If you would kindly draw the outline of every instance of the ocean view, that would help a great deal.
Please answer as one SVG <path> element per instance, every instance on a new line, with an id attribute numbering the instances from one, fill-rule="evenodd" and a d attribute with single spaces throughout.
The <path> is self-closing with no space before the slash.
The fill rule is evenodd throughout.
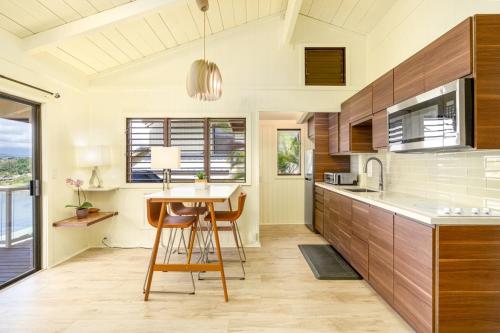
<path id="1" fill-rule="evenodd" d="M 12 238 L 14 239 L 27 234 L 32 234 L 32 198 L 29 193 L 29 190 L 21 190 L 12 192 L 12 223 L 13 233 Z M 4 241 L 6 237 L 5 233 L 6 231 L 7 214 L 6 199 L 6 192 L 0 188 L 0 240 Z"/>

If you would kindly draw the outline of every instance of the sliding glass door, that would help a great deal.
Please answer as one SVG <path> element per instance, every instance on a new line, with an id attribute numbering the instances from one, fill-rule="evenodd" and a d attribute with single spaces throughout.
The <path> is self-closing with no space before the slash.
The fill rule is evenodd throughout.
<path id="1" fill-rule="evenodd" d="M 39 124 L 40 110 L 39 105 L 14 97 L 0 94 L 0 288 L 1 288 L 40 269 L 41 232 L 40 227 L 39 196 L 40 190 L 38 184 L 40 170 L 39 147 Z"/>

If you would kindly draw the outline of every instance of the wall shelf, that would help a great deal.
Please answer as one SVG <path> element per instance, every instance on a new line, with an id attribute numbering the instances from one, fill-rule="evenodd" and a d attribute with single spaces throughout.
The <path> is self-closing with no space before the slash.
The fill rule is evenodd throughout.
<path id="1" fill-rule="evenodd" d="M 107 192 L 116 191 L 120 188 L 118 187 L 104 187 L 96 188 L 88 187 L 84 187 L 80 189 L 86 192 Z M 76 191 L 77 191 L 77 189 L 73 189 Z"/>
<path id="2" fill-rule="evenodd" d="M 118 212 L 99 212 L 90 214 L 85 218 L 79 219 L 75 216 L 62 220 L 53 223 L 53 227 L 87 227 L 105 220 L 114 216 L 118 215 Z"/>

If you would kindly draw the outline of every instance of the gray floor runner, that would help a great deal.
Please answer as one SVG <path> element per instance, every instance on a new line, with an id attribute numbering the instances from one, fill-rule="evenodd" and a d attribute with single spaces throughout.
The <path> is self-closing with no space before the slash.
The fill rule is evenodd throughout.
<path id="1" fill-rule="evenodd" d="M 333 247 L 329 245 L 298 245 L 299 248 L 304 256 L 316 278 L 320 280 L 361 280 L 362 278 L 342 257 L 339 253 L 337 253 Z"/>

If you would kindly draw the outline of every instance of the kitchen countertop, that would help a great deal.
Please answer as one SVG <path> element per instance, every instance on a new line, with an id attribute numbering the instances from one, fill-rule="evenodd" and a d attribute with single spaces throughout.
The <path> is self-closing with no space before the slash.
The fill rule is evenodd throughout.
<path id="1" fill-rule="evenodd" d="M 346 189 L 360 188 L 357 186 L 333 185 L 322 182 L 316 182 L 315 184 L 320 187 L 368 204 L 381 208 L 426 224 L 435 225 L 500 225 L 500 212 L 491 210 L 491 216 L 477 216 L 450 214 L 450 216 L 442 216 L 439 212 L 446 208 L 455 208 L 454 204 L 448 201 L 440 199 L 424 197 L 402 193 L 389 191 L 375 192 L 351 192 Z M 473 206 L 460 205 L 460 208 L 469 209 L 473 208 Z"/>

